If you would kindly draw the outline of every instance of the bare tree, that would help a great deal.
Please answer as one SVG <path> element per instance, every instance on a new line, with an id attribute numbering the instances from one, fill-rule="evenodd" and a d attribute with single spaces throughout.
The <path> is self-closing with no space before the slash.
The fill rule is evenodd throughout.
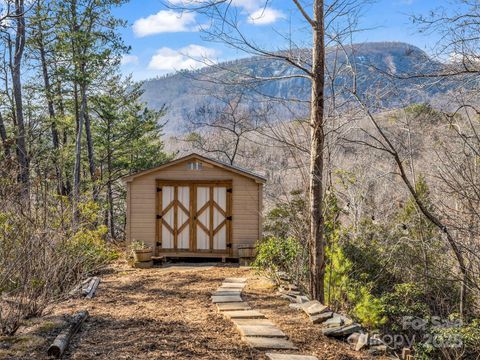
<path id="1" fill-rule="evenodd" d="M 43 4 L 38 0 L 35 6 L 35 15 L 33 27 L 34 27 L 34 31 L 32 35 L 33 41 L 38 52 L 42 76 L 43 76 L 45 95 L 50 123 L 51 137 L 54 153 L 53 159 L 57 181 L 58 183 L 57 190 L 60 195 L 67 195 L 67 191 L 63 179 L 63 170 L 59 161 L 60 139 L 57 123 L 58 122 L 54 103 L 54 95 L 49 67 L 48 51 L 46 42 L 47 42 L 46 36 L 48 36 L 47 31 L 44 27 L 44 23 L 49 24 L 48 14 L 50 10 L 50 4 L 46 4 L 47 9 L 43 9 Z"/>
<path id="2" fill-rule="evenodd" d="M 22 184 L 22 191 L 26 200 L 29 196 L 29 167 L 28 152 L 26 144 L 26 134 L 23 110 L 23 104 L 21 78 L 21 68 L 25 44 L 25 14 L 24 0 L 15 0 L 15 21 L 16 25 L 15 36 L 15 45 L 14 50 L 13 65 L 11 69 L 12 74 L 13 96 L 15 104 L 16 130 L 16 146 L 19 169 L 19 179 Z"/>
<path id="3" fill-rule="evenodd" d="M 245 98 L 246 94 L 242 91 L 238 92 L 233 92 L 224 96 L 214 95 L 210 95 L 208 102 L 198 107 L 193 114 L 188 114 L 188 129 L 189 133 L 185 139 L 188 142 L 195 148 L 202 152 L 216 156 L 232 165 L 236 163 L 238 157 L 244 157 L 246 155 L 246 143 L 250 134 L 257 131 L 261 124 L 265 123 L 268 113 L 268 107 L 253 106 L 246 104 Z"/>
<path id="4" fill-rule="evenodd" d="M 395 174 L 399 176 L 418 207 L 423 216 L 443 233 L 449 246 L 453 253 L 456 260 L 461 277 L 461 289 L 459 305 L 459 310 L 462 315 L 465 310 L 466 296 L 469 281 L 468 266 L 460 242 L 455 235 L 455 231 L 448 224 L 445 217 L 438 214 L 425 203 L 425 199 L 420 196 L 415 185 L 414 171 L 410 172 L 407 167 L 410 160 L 412 162 L 411 153 L 411 145 L 408 139 L 401 141 L 390 131 L 385 128 L 381 121 L 381 115 L 374 113 L 366 103 L 365 99 L 356 92 L 352 93 L 363 110 L 365 115 L 372 125 L 370 129 L 361 128 L 361 132 L 365 135 L 365 140 L 356 139 L 352 141 L 379 151 L 387 155 L 393 162 L 397 170 Z"/>
<path id="5" fill-rule="evenodd" d="M 283 39 L 288 43 L 287 48 L 277 51 L 258 44 L 255 39 L 251 39 L 243 32 L 239 23 L 238 12 L 232 0 L 184 0 L 181 6 L 170 4 L 171 7 L 187 11 L 194 11 L 208 17 L 210 21 L 208 26 L 202 28 L 204 35 L 209 39 L 221 41 L 234 48 L 262 58 L 283 62 L 293 67 L 297 71 L 286 74 L 267 76 L 257 76 L 237 70 L 233 70 L 236 76 L 235 83 L 241 81 L 245 84 L 291 78 L 302 78 L 310 80 L 311 84 L 310 119 L 309 123 L 310 131 L 309 215 L 310 219 L 309 254 L 310 258 L 309 275 L 309 288 L 313 298 L 324 301 L 324 281 L 325 263 L 323 201 L 325 131 L 325 50 L 328 45 L 337 44 L 342 41 L 347 33 L 351 34 L 353 25 L 351 20 L 359 13 L 365 1 L 345 0 L 338 0 L 326 3 L 322 0 L 308 1 L 292 0 L 292 13 L 300 18 L 303 27 L 308 29 L 311 39 L 306 48 L 297 46 L 287 34 Z M 265 0 L 257 5 L 261 12 L 266 10 L 270 2 Z M 218 66 L 220 70 L 229 70 Z M 326 29 L 332 30 L 330 35 Z"/>

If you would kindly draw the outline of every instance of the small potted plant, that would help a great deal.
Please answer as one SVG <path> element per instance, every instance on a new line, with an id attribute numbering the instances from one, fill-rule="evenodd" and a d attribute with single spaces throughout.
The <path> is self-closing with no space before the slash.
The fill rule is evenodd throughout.
<path id="1" fill-rule="evenodd" d="M 132 250 L 134 257 L 135 262 L 148 262 L 152 260 L 152 249 L 146 245 L 143 241 L 138 241 L 136 240 L 131 243 Z"/>

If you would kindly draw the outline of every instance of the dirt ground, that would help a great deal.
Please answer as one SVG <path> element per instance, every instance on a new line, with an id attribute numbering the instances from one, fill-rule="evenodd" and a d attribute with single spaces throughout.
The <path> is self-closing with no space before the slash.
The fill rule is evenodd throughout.
<path id="1" fill-rule="evenodd" d="M 251 270 L 232 265 L 210 264 L 191 264 L 141 270 L 132 269 L 123 264 L 117 264 L 104 273 L 96 297 L 91 300 L 72 299 L 55 306 L 42 318 L 28 320 L 15 337 L 10 339 L 0 338 L 0 359 L 46 359 L 46 350 L 65 323 L 65 316 L 85 308 L 91 314 L 79 333 L 75 335 L 64 358 L 77 360 L 92 359 L 257 359 L 265 359 L 264 353 L 250 349 L 242 341 L 232 323 L 221 316 L 211 302 L 210 295 L 221 283 L 225 277 L 242 276 L 250 277 L 243 295 L 253 308 L 261 311 L 285 332 L 299 348 L 299 353 L 315 355 L 324 360 L 368 359 L 368 355 L 350 350 L 347 344 L 324 337 L 317 326 L 311 325 L 302 313 L 288 307 L 288 302 L 279 298 L 269 283 L 254 274 Z"/>

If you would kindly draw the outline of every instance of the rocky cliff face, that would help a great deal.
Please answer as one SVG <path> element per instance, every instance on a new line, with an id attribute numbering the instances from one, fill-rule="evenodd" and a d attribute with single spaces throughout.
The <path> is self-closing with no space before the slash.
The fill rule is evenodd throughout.
<path id="1" fill-rule="evenodd" d="M 329 49 L 327 54 L 328 74 L 335 73 L 334 85 L 337 89 L 337 93 L 348 93 L 344 89 L 351 88 L 352 80 L 352 69 L 355 70 L 359 93 L 369 94 L 384 107 L 391 108 L 402 106 L 417 102 L 428 102 L 439 93 L 445 93 L 448 89 L 447 85 L 438 84 L 428 87 L 424 79 L 398 79 L 403 76 L 421 73 L 429 73 L 439 70 L 443 65 L 433 60 L 423 51 L 409 44 L 392 42 L 356 44 L 346 49 Z M 192 72 L 186 71 L 146 81 L 143 86 L 145 91 L 143 98 L 151 108 L 158 109 L 165 105 L 168 109 L 167 116 L 162 120 L 167 120 L 166 133 L 184 132 L 185 118 L 194 112 L 197 107 L 212 100 L 211 94 L 221 94 L 233 90 L 229 87 L 212 82 L 211 80 L 231 82 L 242 74 L 250 74 L 260 77 L 278 77 L 284 75 L 300 74 L 301 71 L 280 60 L 252 57 L 224 63 Z M 249 85 L 247 101 L 252 102 L 269 99 L 275 108 L 275 99 L 295 99 L 308 102 L 310 95 L 309 80 L 304 78 L 290 78 L 279 80 L 265 81 Z M 279 111 L 275 118 L 290 120 L 294 116 L 304 116 L 307 111 L 305 105 L 293 105 L 294 111 L 288 113 Z M 298 50 L 295 55 L 307 62 L 310 56 L 309 50 Z M 332 89 L 327 86 L 327 93 Z"/>

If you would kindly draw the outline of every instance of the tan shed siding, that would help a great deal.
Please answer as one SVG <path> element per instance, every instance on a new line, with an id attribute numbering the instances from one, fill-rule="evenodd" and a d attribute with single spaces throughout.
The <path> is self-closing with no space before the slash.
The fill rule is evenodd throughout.
<path id="1" fill-rule="evenodd" d="M 263 236 L 263 221 L 262 223 L 263 215 L 263 188 L 262 184 L 257 184 L 258 186 L 258 210 L 259 214 L 258 229 L 258 239 L 261 239 Z"/>
<path id="2" fill-rule="evenodd" d="M 253 180 L 221 168 L 209 165 L 200 170 L 188 170 L 185 162 L 141 176 L 133 180 L 130 186 L 129 209 L 130 220 L 129 220 L 131 239 L 140 240 L 153 247 L 155 246 L 156 204 L 156 180 L 232 180 L 233 198 L 232 210 L 233 222 L 233 230 L 232 245 L 235 257 L 238 244 L 254 244 L 259 236 L 259 229 L 261 228 L 259 211 L 261 203 L 259 185 Z"/>
<path id="3" fill-rule="evenodd" d="M 127 244 L 131 243 L 131 183 L 127 183 L 127 196 L 126 194 L 127 202 L 127 206 L 126 211 L 127 215 L 126 224 L 126 236 Z"/>

